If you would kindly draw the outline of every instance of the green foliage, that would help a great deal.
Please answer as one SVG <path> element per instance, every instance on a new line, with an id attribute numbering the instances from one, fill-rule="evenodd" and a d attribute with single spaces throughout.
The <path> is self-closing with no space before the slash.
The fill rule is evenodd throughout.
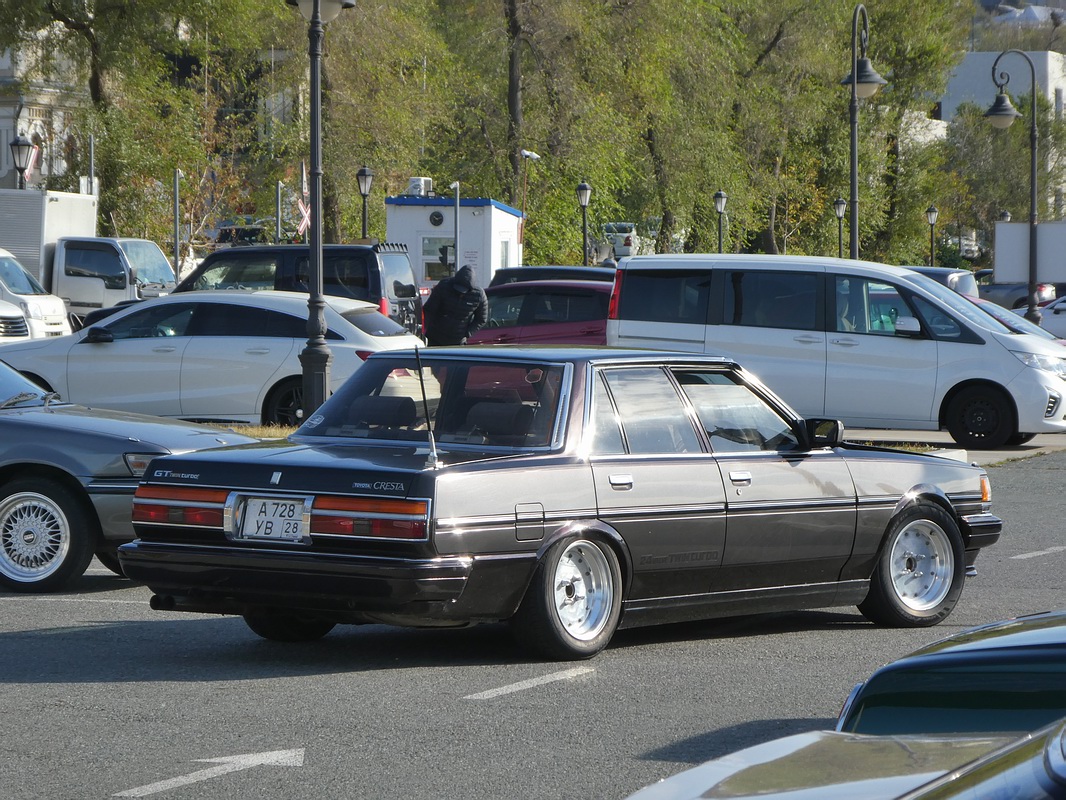
<path id="1" fill-rule="evenodd" d="M 836 254 L 838 228 L 831 201 L 849 194 L 849 93 L 840 81 L 850 69 L 854 1 L 736 0 L 398 0 L 359 4 L 327 25 L 323 63 L 326 238 L 350 239 L 358 234 L 362 204 L 354 174 L 365 163 L 376 171 L 369 205 L 371 235 L 385 236 L 383 197 L 403 191 L 410 176 L 430 176 L 439 190 L 458 180 L 463 195 L 498 199 L 526 212 L 526 263 L 581 263 L 581 216 L 574 190 L 583 179 L 593 186 L 588 228 L 596 240 L 605 222 L 627 220 L 660 229 L 658 248 L 716 249 L 718 218 L 710 198 L 719 188 L 729 194 L 727 250 Z M 307 161 L 307 22 L 281 0 L 152 0 L 113 4 L 27 0 L 0 14 L 0 47 L 15 47 L 30 79 L 59 76 L 70 85 L 71 102 L 82 107 L 72 125 L 82 143 L 70 167 L 84 173 L 84 139 L 95 134 L 105 230 L 166 240 L 172 236 L 171 185 L 175 169 L 181 169 L 182 220 L 194 237 L 234 212 L 273 217 L 276 184 L 285 184 L 283 218 L 294 220 L 300 161 Z M 860 239 L 863 258 L 921 264 L 929 257 L 925 207 L 941 208 L 940 226 L 987 227 L 1003 207 L 1023 213 L 1027 150 L 1022 125 L 994 136 L 974 111 L 963 111 L 942 144 L 920 132 L 971 34 L 992 41 L 1002 34 L 971 26 L 971 0 L 882 0 L 870 5 L 869 57 L 890 84 L 859 106 Z M 1045 187 L 1062 180 L 1062 130 L 1041 108 Z M 539 162 L 519 158 L 522 148 L 540 153 Z"/>

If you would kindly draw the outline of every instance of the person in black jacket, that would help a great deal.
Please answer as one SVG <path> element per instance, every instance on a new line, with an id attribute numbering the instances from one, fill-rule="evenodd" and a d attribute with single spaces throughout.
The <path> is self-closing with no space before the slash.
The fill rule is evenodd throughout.
<path id="1" fill-rule="evenodd" d="M 482 328 L 486 324 L 488 312 L 487 298 L 484 290 L 476 285 L 473 270 L 469 265 L 465 265 L 452 277 L 442 279 L 433 289 L 423 308 L 425 332 L 428 344 L 434 346 L 464 344 L 469 336 Z"/>

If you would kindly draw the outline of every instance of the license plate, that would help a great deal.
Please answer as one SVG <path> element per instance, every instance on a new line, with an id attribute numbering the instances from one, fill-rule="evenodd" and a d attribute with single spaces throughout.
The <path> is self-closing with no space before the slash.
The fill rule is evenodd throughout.
<path id="1" fill-rule="evenodd" d="M 245 502 L 238 537 L 245 539 L 259 539 L 285 541 L 299 541 L 306 538 L 306 531 L 304 519 L 304 503 L 302 499 L 298 500 L 286 498 L 248 498 Z"/>

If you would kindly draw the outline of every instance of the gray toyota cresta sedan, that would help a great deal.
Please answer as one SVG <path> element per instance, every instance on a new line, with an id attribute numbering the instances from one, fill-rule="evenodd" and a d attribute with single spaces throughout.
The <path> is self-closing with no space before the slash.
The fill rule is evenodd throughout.
<path id="1" fill-rule="evenodd" d="M 161 458 L 150 464 L 133 504 L 137 540 L 119 549 L 125 573 L 151 587 L 156 609 L 242 615 L 253 632 L 270 639 L 296 641 L 318 639 L 339 623 L 444 626 L 508 620 L 522 643 L 548 658 L 586 659 L 606 646 L 617 628 L 777 610 L 856 605 L 878 625 L 933 626 L 951 613 L 980 549 L 998 540 L 1002 522 L 990 513 L 989 478 L 980 468 L 946 458 L 844 443 L 839 422 L 802 419 L 735 362 L 710 356 L 601 348 L 459 347 L 377 353 L 287 441 Z"/>

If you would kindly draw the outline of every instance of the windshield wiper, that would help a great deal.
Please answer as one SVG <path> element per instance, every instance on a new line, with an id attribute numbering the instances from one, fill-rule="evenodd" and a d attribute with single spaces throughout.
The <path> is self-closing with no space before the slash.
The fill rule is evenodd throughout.
<path id="1" fill-rule="evenodd" d="M 0 403 L 0 409 L 7 408 L 25 401 L 39 398 L 42 394 L 35 392 L 21 392 L 7 399 Z"/>

